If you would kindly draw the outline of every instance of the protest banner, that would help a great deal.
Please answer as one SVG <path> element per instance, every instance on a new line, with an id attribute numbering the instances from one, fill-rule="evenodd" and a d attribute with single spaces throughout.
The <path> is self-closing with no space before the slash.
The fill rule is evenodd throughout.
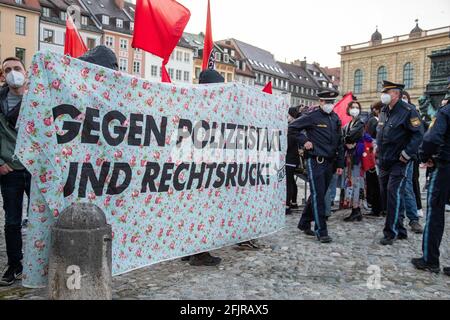
<path id="1" fill-rule="evenodd" d="M 19 131 L 16 154 L 33 176 L 28 228 L 26 236 L 23 284 L 28 287 L 46 286 L 50 229 L 62 211 L 73 203 L 93 203 L 103 209 L 113 230 L 113 276 L 160 262 L 224 247 L 277 232 L 284 224 L 286 188 L 283 172 L 286 150 L 287 120 L 287 101 L 280 97 L 265 94 L 256 88 L 235 83 L 203 85 L 178 85 L 154 83 L 52 52 L 37 52 L 30 69 L 30 87 L 24 98 L 18 122 Z"/>

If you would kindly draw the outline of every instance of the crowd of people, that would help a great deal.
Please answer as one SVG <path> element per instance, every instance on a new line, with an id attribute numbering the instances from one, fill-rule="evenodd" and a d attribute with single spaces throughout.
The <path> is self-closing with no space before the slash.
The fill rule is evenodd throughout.
<path id="1" fill-rule="evenodd" d="M 286 160 L 287 191 L 286 200 L 286 215 L 291 215 L 293 210 L 298 209 L 298 193 L 296 177 L 302 178 L 309 183 L 310 195 L 306 202 L 298 227 L 305 234 L 316 238 L 322 243 L 329 243 L 333 241 L 328 232 L 327 221 L 334 211 L 348 209 L 352 213 L 343 219 L 345 223 L 359 222 L 366 218 L 385 218 L 385 226 L 380 244 L 386 246 L 408 238 L 408 232 L 403 223 L 407 216 L 412 233 L 423 234 L 423 257 L 411 261 L 417 269 L 439 272 L 439 248 L 442 240 L 445 221 L 445 211 L 449 209 L 450 194 L 448 185 L 450 162 L 450 92 L 445 95 L 438 113 L 428 124 L 413 103 L 403 84 L 384 81 L 379 101 L 372 104 L 369 117 L 364 117 L 362 107 L 355 95 L 345 111 L 351 119 L 345 126 L 333 109 L 338 93 L 334 91 L 323 91 L 318 94 L 319 106 L 311 108 L 300 106 L 289 109 L 288 146 Z M 420 181 L 420 167 L 426 170 L 427 182 L 424 188 L 428 190 L 426 222 L 425 229 L 420 223 L 420 218 L 424 217 Z M 340 189 L 339 204 L 335 205 L 336 191 Z M 449 268 L 444 268 L 444 272 L 449 275 Z"/>
<path id="2" fill-rule="evenodd" d="M 308 181 L 311 195 L 306 203 L 298 228 L 308 236 L 316 237 L 321 243 L 329 243 L 333 241 L 328 232 L 327 221 L 334 211 L 346 209 L 351 210 L 351 214 L 343 220 L 347 223 L 355 223 L 367 218 L 386 217 L 384 236 L 379 243 L 383 245 L 393 245 L 394 241 L 406 239 L 408 234 L 403 222 L 406 215 L 412 232 L 423 233 L 423 257 L 411 260 L 416 268 L 439 273 L 439 249 L 443 234 L 445 208 L 450 197 L 450 133 L 450 94 L 446 94 L 441 108 L 431 123 L 425 123 L 402 85 L 385 81 L 380 101 L 373 103 L 369 117 L 364 117 L 362 107 L 355 96 L 346 108 L 351 121 L 343 127 L 340 119 L 333 109 L 339 93 L 332 91 L 323 91 L 318 94 L 319 106 L 290 108 L 288 114 L 289 125 L 286 164 L 287 197 L 286 204 L 286 215 L 298 209 L 298 191 L 296 176 L 302 176 Z M 31 176 L 26 169 L 14 156 L 17 134 L 16 125 L 28 80 L 25 66 L 19 58 L 11 57 L 2 61 L 0 72 L 0 185 L 5 215 L 5 237 L 8 265 L 0 281 L 0 286 L 9 286 L 22 277 L 22 251 L 23 203 L 24 195 L 30 195 Z M 115 70 L 119 68 L 115 54 L 104 45 L 91 50 L 79 59 Z M 426 225 L 424 230 L 419 221 L 423 217 L 421 191 L 419 180 L 420 166 L 427 167 L 427 187 L 428 191 Z M 217 266 L 222 260 L 207 252 L 182 259 L 194 266 Z M 200 76 L 200 84 L 225 82 L 223 78 L 216 70 L 204 70 Z M 239 244 L 236 248 L 243 250 L 258 250 L 259 246 L 254 240 Z M 340 189 L 339 204 L 335 205 L 336 191 Z M 447 267 L 443 272 L 450 274 Z"/>

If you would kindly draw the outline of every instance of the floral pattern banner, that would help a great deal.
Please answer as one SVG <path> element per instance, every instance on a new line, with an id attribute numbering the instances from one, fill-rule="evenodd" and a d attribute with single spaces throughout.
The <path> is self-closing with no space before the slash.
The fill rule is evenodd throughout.
<path id="1" fill-rule="evenodd" d="M 287 128 L 287 102 L 284 98 L 266 94 L 256 88 L 235 83 L 202 85 L 180 85 L 153 83 L 116 71 L 51 52 L 37 52 L 29 72 L 30 86 L 24 98 L 17 126 L 19 130 L 16 155 L 33 176 L 25 244 L 23 285 L 27 287 L 44 287 L 47 283 L 51 228 L 63 210 L 76 203 L 94 203 L 103 210 L 113 230 L 113 275 L 118 275 L 160 262 L 221 248 L 274 233 L 283 228 L 286 191 L 284 176 Z"/>

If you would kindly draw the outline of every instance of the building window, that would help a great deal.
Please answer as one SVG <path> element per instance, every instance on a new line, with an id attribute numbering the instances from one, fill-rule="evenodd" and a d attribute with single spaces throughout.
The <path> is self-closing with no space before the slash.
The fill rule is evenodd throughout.
<path id="1" fill-rule="evenodd" d="M 187 63 L 189 63 L 191 59 L 190 53 L 186 52 L 184 54 L 184 61 Z"/>
<path id="2" fill-rule="evenodd" d="M 201 68 L 197 67 L 195 69 L 195 78 L 198 79 L 199 79 L 199 76 L 201 72 Z"/>
<path id="3" fill-rule="evenodd" d="M 61 11 L 60 13 L 60 17 L 62 21 L 66 21 L 67 19 L 67 13 L 65 11 Z"/>
<path id="4" fill-rule="evenodd" d="M 91 38 L 87 38 L 87 45 L 88 49 L 94 49 L 92 48 L 96 47 L 96 39 Z"/>
<path id="5" fill-rule="evenodd" d="M 116 27 L 119 28 L 123 28 L 123 20 L 121 19 L 117 19 L 116 22 Z"/>
<path id="6" fill-rule="evenodd" d="M 215 61 L 216 61 L 220 62 L 221 60 L 221 53 L 220 52 L 216 52 L 215 55 Z"/>
<path id="7" fill-rule="evenodd" d="M 15 56 L 18 58 L 25 64 L 25 59 L 26 49 L 22 48 L 16 48 L 15 51 Z"/>
<path id="8" fill-rule="evenodd" d="M 151 68 L 151 75 L 152 77 L 156 77 L 157 75 L 158 67 L 154 65 L 152 65 Z"/>
<path id="9" fill-rule="evenodd" d="M 188 71 L 184 71 L 184 81 L 186 82 L 190 82 L 190 73 Z"/>
<path id="10" fill-rule="evenodd" d="M 44 17 L 50 17 L 50 8 L 44 7 L 42 9 L 42 13 Z"/>
<path id="11" fill-rule="evenodd" d="M 23 0 L 15 0 L 15 3 L 18 4 L 23 5 Z"/>
<path id="12" fill-rule="evenodd" d="M 18 35 L 25 35 L 26 25 L 26 18 L 22 16 L 16 16 L 16 25 L 15 23 L 16 33 Z"/>
<path id="13" fill-rule="evenodd" d="M 176 51 L 176 60 L 178 61 L 182 61 L 183 54 L 184 53 L 180 51 Z"/>
<path id="14" fill-rule="evenodd" d="M 134 29 L 134 22 L 130 22 L 130 31 L 132 31 L 133 33 Z"/>
<path id="15" fill-rule="evenodd" d="M 87 26 L 88 24 L 88 17 L 86 16 L 82 16 L 81 20 L 81 24 Z"/>
<path id="16" fill-rule="evenodd" d="M 228 54 L 224 54 L 224 61 L 225 63 L 229 63 L 229 55 Z"/>
<path id="17" fill-rule="evenodd" d="M 361 70 L 359 69 L 355 71 L 354 78 L 354 92 L 355 94 L 359 94 L 362 92 L 363 80 L 363 74 Z"/>
<path id="18" fill-rule="evenodd" d="M 176 70 L 176 80 L 181 81 L 182 79 L 182 71 L 180 70 Z"/>
<path id="19" fill-rule="evenodd" d="M 408 62 L 408 63 L 405 64 L 403 70 L 403 81 L 405 85 L 405 89 L 409 89 L 413 88 L 414 84 L 414 69 L 412 64 Z"/>
<path id="20" fill-rule="evenodd" d="M 102 16 L 102 24 L 107 25 L 109 25 L 109 16 L 103 15 Z"/>
<path id="21" fill-rule="evenodd" d="M 119 61 L 119 70 L 125 72 L 129 71 L 128 70 L 128 60 L 126 59 L 121 58 Z"/>
<path id="22" fill-rule="evenodd" d="M 128 40 L 126 39 L 120 39 L 120 49 L 127 50 L 128 50 Z"/>
<path id="23" fill-rule="evenodd" d="M 114 45 L 114 38 L 111 36 L 106 36 L 105 39 L 105 45 L 109 47 L 113 47 Z"/>
<path id="24" fill-rule="evenodd" d="M 140 74 L 141 70 L 141 62 L 137 61 L 134 61 L 133 66 L 133 73 L 136 74 Z"/>
<path id="25" fill-rule="evenodd" d="M 227 73 L 227 82 L 229 83 L 233 81 L 233 75 L 231 73 Z"/>
<path id="26" fill-rule="evenodd" d="M 43 31 L 43 41 L 49 43 L 54 43 L 54 32 L 53 30 L 45 29 Z"/>
<path id="27" fill-rule="evenodd" d="M 381 66 L 378 70 L 377 75 L 377 90 L 379 93 L 382 89 L 383 85 L 383 80 L 384 82 L 387 78 L 387 70 L 385 66 Z"/>
<path id="28" fill-rule="evenodd" d="M 174 69 L 170 68 L 169 67 L 168 71 L 170 78 L 173 79 L 174 77 Z"/>

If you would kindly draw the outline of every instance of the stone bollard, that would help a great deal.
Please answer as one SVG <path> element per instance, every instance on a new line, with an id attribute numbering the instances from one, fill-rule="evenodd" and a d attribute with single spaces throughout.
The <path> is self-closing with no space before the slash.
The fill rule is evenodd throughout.
<path id="1" fill-rule="evenodd" d="M 49 263 L 48 293 L 49 299 L 56 300 L 112 300 L 112 227 L 107 224 L 105 215 L 99 207 L 91 204 L 75 204 L 63 211 L 51 232 L 51 245 Z"/>

